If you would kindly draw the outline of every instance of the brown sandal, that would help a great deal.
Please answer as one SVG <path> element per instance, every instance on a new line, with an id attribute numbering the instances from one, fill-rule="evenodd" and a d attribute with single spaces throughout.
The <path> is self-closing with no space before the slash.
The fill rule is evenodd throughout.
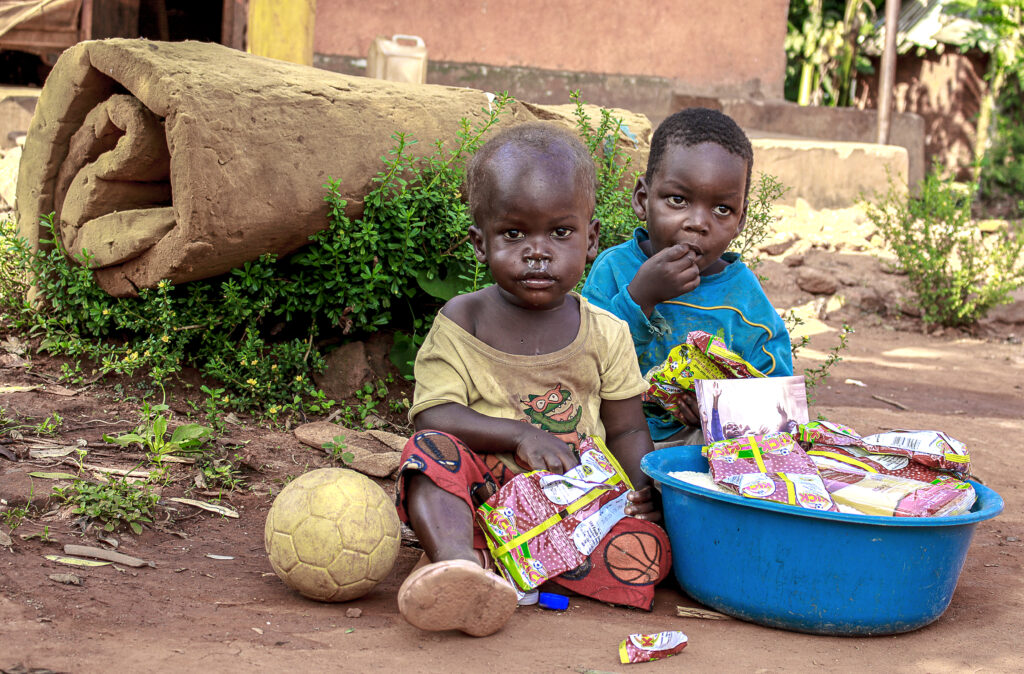
<path id="1" fill-rule="evenodd" d="M 514 588 L 502 578 L 467 560 L 446 560 L 426 565 L 412 572 L 399 589 L 398 602 L 400 612 L 410 624 L 430 632 L 456 629 L 473 636 L 487 636 L 501 629 L 514 612 L 517 605 L 517 595 Z"/>

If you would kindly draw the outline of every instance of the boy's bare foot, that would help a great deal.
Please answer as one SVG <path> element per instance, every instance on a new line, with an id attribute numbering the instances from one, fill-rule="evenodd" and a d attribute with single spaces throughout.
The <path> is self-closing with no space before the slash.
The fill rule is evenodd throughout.
<path id="1" fill-rule="evenodd" d="M 412 572 L 399 589 L 398 596 L 399 610 L 409 623 L 424 630 L 437 631 L 456 629 L 473 636 L 487 636 L 501 629 L 514 612 L 517 605 L 517 595 L 514 588 L 502 578 L 467 560 L 446 560 L 426 565 Z"/>

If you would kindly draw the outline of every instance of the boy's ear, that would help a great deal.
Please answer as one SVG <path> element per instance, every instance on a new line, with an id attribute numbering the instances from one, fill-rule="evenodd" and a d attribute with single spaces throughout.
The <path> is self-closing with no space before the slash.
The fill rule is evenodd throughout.
<path id="1" fill-rule="evenodd" d="M 483 232 L 475 225 L 471 225 L 468 230 L 468 236 L 473 247 L 476 259 L 483 264 L 487 264 L 486 253 L 483 243 Z"/>
<path id="2" fill-rule="evenodd" d="M 633 190 L 631 202 L 633 209 L 639 220 L 646 221 L 647 217 L 648 197 L 648 184 L 645 176 L 639 176 Z"/>
<path id="3" fill-rule="evenodd" d="M 594 217 L 587 226 L 587 263 L 593 262 L 599 251 L 599 243 L 600 221 Z"/>
<path id="4" fill-rule="evenodd" d="M 749 199 L 745 199 L 742 215 L 738 227 L 737 234 L 743 230 L 746 224 L 746 222 L 749 204 Z"/>

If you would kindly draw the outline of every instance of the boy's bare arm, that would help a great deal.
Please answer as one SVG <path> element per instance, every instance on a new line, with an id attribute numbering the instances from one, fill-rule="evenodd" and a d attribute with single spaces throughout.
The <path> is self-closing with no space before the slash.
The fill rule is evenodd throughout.
<path id="1" fill-rule="evenodd" d="M 641 519 L 656 521 L 662 519 L 656 491 L 653 486 L 652 481 L 640 468 L 641 458 L 654 449 L 643 414 L 640 395 L 622 400 L 602 400 L 600 415 L 606 431 L 606 444 L 627 473 L 634 487 L 634 491 L 628 496 L 629 504 L 626 508 L 626 514 Z"/>
<path id="2" fill-rule="evenodd" d="M 458 403 L 446 403 L 426 409 L 415 416 L 414 423 L 417 430 L 431 429 L 449 433 L 462 441 L 473 451 L 479 454 L 504 452 L 515 454 L 519 462 L 534 470 L 545 470 L 561 474 L 578 465 L 578 461 L 567 444 L 556 437 L 526 422 L 487 416 Z"/>

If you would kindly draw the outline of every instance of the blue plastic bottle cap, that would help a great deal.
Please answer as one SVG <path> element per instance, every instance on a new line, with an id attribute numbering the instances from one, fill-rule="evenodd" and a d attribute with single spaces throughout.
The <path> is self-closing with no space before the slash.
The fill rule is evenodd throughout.
<path id="1" fill-rule="evenodd" d="M 563 610 L 567 609 L 569 602 L 568 596 L 553 593 L 541 592 L 539 594 L 538 604 L 543 608 L 551 610 Z"/>

